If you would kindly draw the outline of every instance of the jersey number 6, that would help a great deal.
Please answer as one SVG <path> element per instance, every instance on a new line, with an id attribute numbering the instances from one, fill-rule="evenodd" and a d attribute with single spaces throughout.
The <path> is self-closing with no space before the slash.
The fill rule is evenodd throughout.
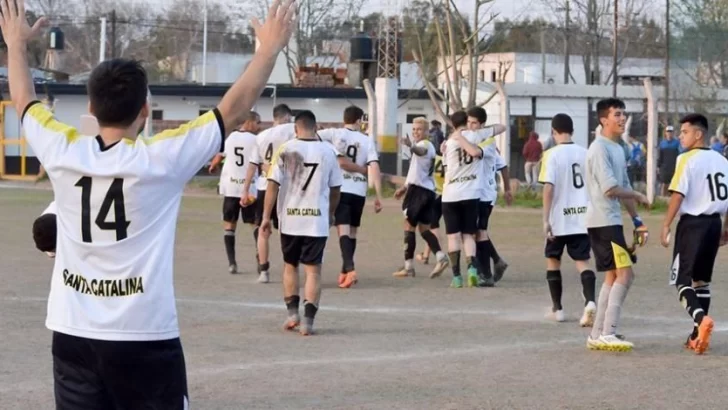
<path id="1" fill-rule="evenodd" d="M 577 163 L 573 163 L 572 166 L 572 178 L 573 186 L 578 189 L 580 189 L 585 186 L 584 185 L 584 181 L 581 173 L 581 169 L 579 164 Z"/>
<path id="2" fill-rule="evenodd" d="M 124 180 L 121 178 L 115 178 L 109 188 L 104 198 L 96 218 L 95 222 L 99 229 L 104 230 L 116 230 L 116 240 L 121 241 L 127 237 L 127 229 L 131 222 L 126 220 L 123 187 Z M 90 203 L 92 184 L 92 177 L 84 176 L 74 185 L 82 188 L 81 199 L 81 222 L 82 238 L 83 242 L 92 243 L 91 226 L 91 208 Z M 114 208 L 114 222 L 107 222 L 108 215 L 111 210 L 112 204 Z"/>

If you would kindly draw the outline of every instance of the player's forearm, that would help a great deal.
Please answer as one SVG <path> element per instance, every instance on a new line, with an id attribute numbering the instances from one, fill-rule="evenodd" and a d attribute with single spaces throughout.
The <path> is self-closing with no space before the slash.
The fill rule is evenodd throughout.
<path id="1" fill-rule="evenodd" d="M 246 197 L 248 192 L 250 191 L 250 187 L 257 167 L 258 166 L 251 163 L 248 167 L 245 180 L 243 186 L 242 194 L 244 195 L 240 197 Z"/>
<path id="2" fill-rule="evenodd" d="M 16 45 L 8 44 L 8 77 L 10 94 L 16 110 L 17 115 L 21 117 L 25 109 L 29 103 L 37 99 L 34 85 L 32 80 L 27 58 L 27 45 L 24 43 Z"/>
<path id="3" fill-rule="evenodd" d="M 226 93 L 218 106 L 221 115 L 225 125 L 226 132 L 236 129 L 241 123 L 246 112 L 250 111 L 262 92 L 275 65 L 279 51 L 261 46 L 255 53 L 252 60 L 244 72 Z"/>
<path id="4" fill-rule="evenodd" d="M 377 198 L 381 199 L 382 195 L 381 184 L 381 173 L 379 165 L 377 162 L 369 163 L 369 173 L 368 178 L 373 183 L 375 191 Z"/>
<path id="5" fill-rule="evenodd" d="M 672 193 L 668 204 L 668 208 L 665 217 L 663 221 L 663 226 L 671 226 L 672 223 L 678 212 L 683 200 L 683 196 L 678 193 Z"/>
<path id="6" fill-rule="evenodd" d="M 330 187 L 329 204 L 329 211 L 330 217 L 334 215 L 335 211 L 338 206 L 340 198 L 340 187 L 332 187 L 331 189 Z"/>
<path id="7" fill-rule="evenodd" d="M 457 140 L 460 146 L 469 156 L 476 157 L 483 157 L 483 150 L 479 147 L 461 136 L 456 136 Z"/>
<path id="8" fill-rule="evenodd" d="M 493 128 L 493 135 L 498 135 L 503 133 L 506 131 L 506 127 L 504 125 L 500 124 L 494 124 L 489 127 Z"/>
<path id="9" fill-rule="evenodd" d="M 621 187 L 615 186 L 606 191 L 606 196 L 619 199 L 623 201 L 628 200 L 632 200 L 636 199 L 639 193 L 630 189 L 626 189 Z"/>
<path id="10" fill-rule="evenodd" d="M 213 158 L 211 162 L 210 168 L 213 169 L 214 169 L 219 165 L 223 158 L 224 157 L 220 154 L 216 154 Z"/>
<path id="11" fill-rule="evenodd" d="M 279 190 L 279 185 L 275 182 L 269 180 L 267 186 L 266 192 L 264 200 L 264 206 L 263 219 L 269 220 L 271 217 L 274 205 L 275 205 Z"/>
<path id="12" fill-rule="evenodd" d="M 368 174 L 367 173 L 367 168 L 363 166 L 360 166 L 349 159 L 350 158 L 339 157 L 338 162 L 340 167 L 343 171 L 357 173 L 364 175 Z"/>
<path id="13" fill-rule="evenodd" d="M 419 146 L 412 146 L 411 148 L 410 146 L 411 153 L 418 156 L 423 156 L 427 153 L 427 149 L 425 147 Z"/>
<path id="14" fill-rule="evenodd" d="M 621 201 L 621 202 L 625 207 L 628 213 L 633 219 L 638 216 L 636 202 L 633 198 L 628 198 L 624 199 L 624 197 Z"/>
<path id="15" fill-rule="evenodd" d="M 552 205 L 553 197 L 553 185 L 549 184 L 545 184 L 543 190 L 543 222 L 548 223 L 550 219 L 550 214 Z"/>
<path id="16" fill-rule="evenodd" d="M 504 192 L 509 193 L 511 192 L 510 175 L 508 166 L 507 166 L 501 169 L 501 177 L 503 178 Z"/>

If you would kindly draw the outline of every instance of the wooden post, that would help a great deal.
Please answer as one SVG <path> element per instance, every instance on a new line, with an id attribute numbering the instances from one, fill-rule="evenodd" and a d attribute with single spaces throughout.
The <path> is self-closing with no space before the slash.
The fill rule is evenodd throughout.
<path id="1" fill-rule="evenodd" d="M 495 82 L 496 89 L 500 98 L 500 123 L 505 126 L 505 132 L 497 137 L 497 146 L 501 155 L 504 159 L 507 166 L 511 166 L 511 155 L 510 151 L 511 139 L 510 114 L 510 106 L 508 97 L 501 81 Z M 501 190 L 505 190 L 505 183 L 510 184 L 510 181 L 504 181 L 501 177 Z M 512 170 L 510 175 L 513 175 Z"/>

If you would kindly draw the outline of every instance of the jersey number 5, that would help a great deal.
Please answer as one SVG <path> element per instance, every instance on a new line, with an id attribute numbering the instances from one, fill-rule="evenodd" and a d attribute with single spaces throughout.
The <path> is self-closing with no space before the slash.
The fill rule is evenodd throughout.
<path id="1" fill-rule="evenodd" d="M 581 173 L 581 168 L 579 164 L 577 163 L 573 163 L 572 166 L 572 179 L 573 185 L 576 189 L 580 189 L 584 186 L 584 182 L 583 177 Z"/>
<path id="2" fill-rule="evenodd" d="M 126 220 L 123 187 L 124 180 L 121 178 L 115 178 L 109 188 L 103 200 L 101 207 L 95 220 L 96 225 L 102 230 L 116 230 L 116 240 L 121 241 L 127 237 L 127 229 L 131 222 Z M 82 188 L 81 199 L 81 226 L 83 242 L 92 243 L 91 228 L 91 208 L 90 203 L 92 184 L 92 178 L 85 176 L 78 180 L 75 186 Z M 114 222 L 107 222 L 108 215 L 113 204 L 114 210 Z"/>
<path id="3" fill-rule="evenodd" d="M 238 166 L 243 166 L 244 164 L 244 157 L 243 153 L 244 147 L 235 147 L 234 150 L 235 155 L 238 157 L 236 164 Z"/>
<path id="4" fill-rule="evenodd" d="M 711 201 L 716 201 L 716 196 L 717 199 L 722 201 L 728 199 L 728 186 L 723 182 L 724 174 L 719 172 L 713 175 L 709 174 L 706 178 L 708 181 L 711 198 Z"/>

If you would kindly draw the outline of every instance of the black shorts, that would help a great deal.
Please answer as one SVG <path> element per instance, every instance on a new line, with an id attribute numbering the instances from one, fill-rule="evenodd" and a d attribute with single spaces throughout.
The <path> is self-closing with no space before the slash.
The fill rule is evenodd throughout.
<path id="1" fill-rule="evenodd" d="M 454 202 L 443 202 L 442 205 L 444 219 L 447 235 L 460 233 L 465 234 L 476 234 L 478 230 L 479 199 L 472 199 Z"/>
<path id="2" fill-rule="evenodd" d="M 257 196 L 255 207 L 255 219 L 254 223 L 256 226 L 260 226 L 262 222 L 264 209 L 265 195 L 266 191 L 258 191 Z M 272 212 L 271 213 L 271 220 L 272 226 L 276 229 L 278 229 L 278 225 L 277 204 L 274 203 Z"/>
<path id="3" fill-rule="evenodd" d="M 623 226 L 619 225 L 608 226 L 593 228 L 588 228 L 588 233 L 590 244 L 594 254 L 596 268 L 598 272 L 602 272 L 631 267 L 632 263 L 631 256 L 627 250 L 628 246 L 625 239 L 623 231 Z"/>
<path id="4" fill-rule="evenodd" d="M 720 245 L 722 227 L 721 216 L 717 215 L 703 215 L 699 216 L 683 215 L 680 219 L 676 228 L 670 284 L 679 284 L 691 286 L 693 281 L 711 282 L 715 261 Z"/>
<path id="5" fill-rule="evenodd" d="M 109 409 L 130 410 L 146 408 L 178 410 L 187 408 L 188 396 L 185 361 L 182 347 L 179 338 L 161 341 L 107 341 L 87 339 L 54 332 L 52 343 L 54 386 L 56 409 L 63 410 L 86 410 Z"/>
<path id="6" fill-rule="evenodd" d="M 591 249 L 589 237 L 587 234 L 575 234 L 571 235 L 557 236 L 551 240 L 546 239 L 545 249 L 544 253 L 546 258 L 558 259 L 560 262 L 563 252 L 565 246 L 569 256 L 573 261 L 586 261 L 590 259 L 590 253 Z"/>
<path id="7" fill-rule="evenodd" d="M 228 222 L 235 223 L 242 217 L 243 222 L 247 224 L 254 224 L 256 220 L 256 206 L 252 206 L 242 207 L 240 204 L 240 198 L 232 197 L 224 197 L 223 204 L 223 221 Z"/>
<path id="8" fill-rule="evenodd" d="M 341 193 L 340 200 L 335 212 L 335 225 L 349 225 L 353 227 L 359 227 L 361 224 L 361 220 L 366 201 L 365 197 L 360 196 L 349 193 Z"/>
<path id="9" fill-rule="evenodd" d="M 480 230 L 487 231 L 489 224 L 489 219 L 493 209 L 493 205 L 490 201 L 486 202 L 482 201 L 479 201 L 478 210 L 478 229 Z"/>
<path id="10" fill-rule="evenodd" d="M 280 238 L 284 262 L 297 267 L 300 263 L 306 265 L 318 265 L 322 264 L 325 249 L 328 237 L 291 236 L 282 233 Z"/>
<path id="11" fill-rule="evenodd" d="M 410 225 L 415 227 L 419 224 L 427 225 L 431 225 L 432 210 L 435 205 L 435 200 L 436 194 L 431 190 L 415 185 L 410 185 L 403 200 L 402 207 L 405 217 Z"/>
<path id="12" fill-rule="evenodd" d="M 432 208 L 432 214 L 431 221 L 430 225 L 432 229 L 436 229 L 440 228 L 440 222 L 439 222 L 442 217 L 442 200 L 441 195 L 437 195 L 435 202 Z"/>

